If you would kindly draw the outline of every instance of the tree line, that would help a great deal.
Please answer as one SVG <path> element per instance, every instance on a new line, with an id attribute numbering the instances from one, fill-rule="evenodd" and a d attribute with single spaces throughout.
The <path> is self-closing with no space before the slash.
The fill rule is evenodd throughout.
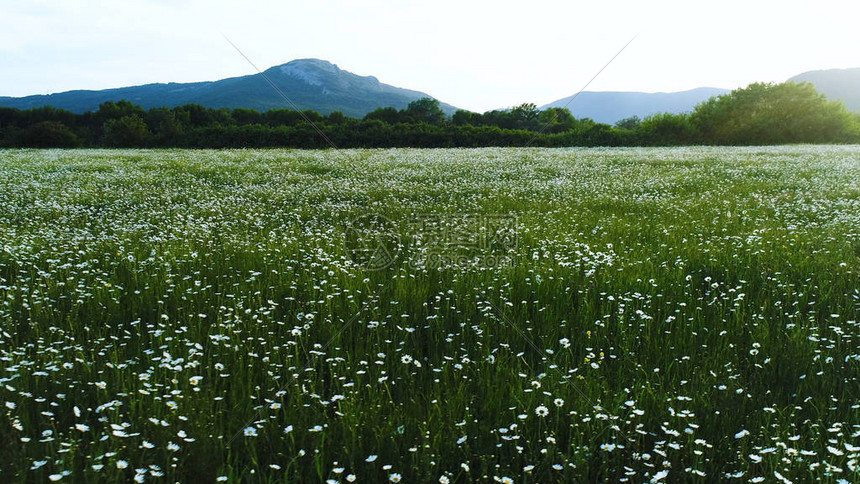
<path id="1" fill-rule="evenodd" d="M 270 147 L 326 148 L 331 146 L 318 129 L 337 147 L 468 147 L 495 146 L 664 146 L 697 144 L 716 145 L 755 145 L 797 143 L 860 143 L 860 115 L 848 112 L 842 103 L 828 100 L 808 83 L 756 84 L 702 102 L 690 113 L 675 114 L 667 113 L 623 119 L 612 125 L 598 123 L 588 118 L 575 118 L 566 108 L 540 110 L 530 102 L 509 109 L 477 113 L 460 110 L 448 118 L 434 99 L 426 98 L 414 101 L 406 109 L 380 108 L 358 119 L 336 112 L 325 115 L 312 111 L 271 110 L 263 112 L 247 109 L 209 108 L 193 104 L 170 108 L 163 107 L 146 110 L 127 101 L 105 102 L 95 111 L 78 114 L 48 106 L 24 110 L 0 107 L 0 147 L 168 147 L 213 148 Z"/>

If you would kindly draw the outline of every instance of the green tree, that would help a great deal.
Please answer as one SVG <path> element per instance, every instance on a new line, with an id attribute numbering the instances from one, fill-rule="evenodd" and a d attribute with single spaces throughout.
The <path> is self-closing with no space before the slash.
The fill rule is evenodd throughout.
<path id="1" fill-rule="evenodd" d="M 712 98 L 696 107 L 691 117 L 691 122 L 696 129 L 702 142 L 717 144 L 768 144 L 813 142 L 843 142 L 857 139 L 856 125 L 842 103 L 829 101 L 808 83 L 788 83 L 776 84 L 754 83 L 744 88 L 735 90 L 728 94 Z"/>
<path id="2" fill-rule="evenodd" d="M 381 107 L 365 115 L 364 120 L 377 120 L 387 124 L 395 124 L 401 122 L 401 116 L 395 107 Z"/>
<path id="3" fill-rule="evenodd" d="M 538 128 L 540 112 L 534 103 L 524 103 L 514 107 L 509 111 L 513 122 L 513 129 L 519 129 L 536 130 Z"/>
<path id="4" fill-rule="evenodd" d="M 552 107 L 541 111 L 538 119 L 541 130 L 544 126 L 548 127 L 543 131 L 550 133 L 559 133 L 573 129 L 577 123 L 569 109 L 565 108 Z"/>
<path id="5" fill-rule="evenodd" d="M 345 114 L 341 111 L 332 111 L 327 117 L 327 121 L 329 124 L 338 125 L 345 123 Z"/>
<path id="6" fill-rule="evenodd" d="M 431 98 L 422 98 L 412 102 L 411 101 L 403 113 L 410 121 L 418 123 L 422 122 L 434 125 L 440 125 L 444 123 L 445 119 L 445 115 L 441 108 L 438 100 Z"/>
<path id="7" fill-rule="evenodd" d="M 175 115 L 177 118 L 185 121 L 189 127 L 196 128 L 216 125 L 216 116 L 213 110 L 197 104 L 188 104 L 174 108 Z"/>
<path id="8" fill-rule="evenodd" d="M 619 129 L 628 130 L 634 130 L 640 127 L 642 120 L 636 115 L 619 120 L 616 122 L 614 126 Z"/>
<path id="9" fill-rule="evenodd" d="M 263 115 L 265 122 L 271 126 L 294 126 L 302 122 L 302 118 L 300 112 L 284 109 L 267 110 Z"/>
<path id="10" fill-rule="evenodd" d="M 143 118 L 146 113 L 143 108 L 128 101 L 124 100 L 117 101 L 119 102 L 108 101 L 101 104 L 95 114 L 97 120 L 102 123 L 112 119 L 118 119 L 122 117 L 135 115 Z"/>
<path id="11" fill-rule="evenodd" d="M 683 145 L 692 143 L 695 138 L 695 133 L 688 115 L 684 114 L 661 113 L 648 116 L 642 121 L 638 129 L 642 142 L 647 145 L 665 146 L 668 145 Z"/>
<path id="12" fill-rule="evenodd" d="M 39 148 L 50 148 L 59 147 L 64 148 L 77 147 L 81 145 L 79 138 L 68 127 L 61 123 L 56 121 L 42 121 L 29 126 L 21 133 L 20 146 Z"/>
<path id="13" fill-rule="evenodd" d="M 105 122 L 103 132 L 103 143 L 108 146 L 119 147 L 140 147 L 145 146 L 151 137 L 151 133 L 143 119 L 137 115 L 131 115 L 129 116 L 124 116 L 118 119 L 112 119 Z"/>
<path id="14" fill-rule="evenodd" d="M 513 129 L 514 124 L 513 117 L 511 116 L 509 111 L 495 110 L 485 112 L 481 117 L 482 123 L 480 124 L 487 126 L 494 126 L 503 129 Z"/>
<path id="15" fill-rule="evenodd" d="M 481 125 L 481 115 L 470 111 L 460 109 L 456 111 L 452 117 L 452 123 L 456 126 L 467 126 L 465 125 L 477 126 Z"/>
<path id="16" fill-rule="evenodd" d="M 304 114 L 303 120 L 312 122 L 316 124 L 321 122 L 325 119 L 324 116 L 317 112 L 312 110 L 303 110 L 301 114 Z"/>
<path id="17" fill-rule="evenodd" d="M 264 122 L 260 112 L 251 109 L 241 108 L 237 108 L 232 110 L 231 116 L 238 125 L 257 124 L 261 124 Z"/>
<path id="18" fill-rule="evenodd" d="M 153 134 L 152 141 L 159 146 L 176 146 L 180 144 L 181 139 L 185 132 L 185 129 L 181 122 L 177 119 L 174 111 L 167 108 L 153 108 L 148 111 L 146 117 L 146 124 L 148 128 Z"/>

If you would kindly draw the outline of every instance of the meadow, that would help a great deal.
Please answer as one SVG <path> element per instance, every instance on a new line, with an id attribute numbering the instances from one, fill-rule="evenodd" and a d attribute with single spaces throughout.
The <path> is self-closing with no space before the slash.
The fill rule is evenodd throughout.
<path id="1" fill-rule="evenodd" d="M 793 146 L 748 148 L 265 150 L 0 150 L 0 481 L 5 482 L 662 482 L 860 482 L 860 146 Z"/>

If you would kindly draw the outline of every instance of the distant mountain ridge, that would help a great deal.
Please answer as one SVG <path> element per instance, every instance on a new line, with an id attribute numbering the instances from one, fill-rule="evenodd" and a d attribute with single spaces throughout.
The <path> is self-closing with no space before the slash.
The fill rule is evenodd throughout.
<path id="1" fill-rule="evenodd" d="M 813 84 L 818 92 L 823 93 L 829 100 L 841 100 L 849 111 L 860 112 L 860 68 L 852 68 L 850 69 L 834 69 L 810 71 L 799 74 L 789 79 L 792 82 L 809 82 Z"/>
<path id="2" fill-rule="evenodd" d="M 0 106 L 27 109 L 48 105 L 78 113 L 97 110 L 101 103 L 125 99 L 146 109 L 165 106 L 172 107 L 188 104 L 198 104 L 212 108 L 243 108 L 264 111 L 272 109 L 296 109 L 285 100 L 257 73 L 214 81 L 183 83 L 159 83 L 100 90 L 76 90 L 53 94 L 21 97 L 0 97 Z M 395 87 L 381 82 L 375 76 L 360 76 L 339 68 L 336 64 L 321 59 L 299 59 L 268 69 L 263 73 L 301 110 L 312 110 L 325 115 L 339 110 L 348 116 L 361 118 L 369 112 L 382 107 L 406 108 L 409 103 L 418 99 L 431 96 L 423 92 Z M 632 116 L 643 118 L 651 114 L 688 112 L 713 96 L 730 93 L 728 89 L 704 87 L 685 91 L 649 93 L 639 92 L 581 92 L 571 103 L 571 95 L 538 108 L 568 107 L 576 118 L 590 118 L 598 122 L 610 124 Z M 843 101 L 849 110 L 860 112 L 860 68 L 809 71 L 790 78 L 793 82 L 810 82 L 830 99 Z M 440 101 L 440 107 L 449 116 L 458 109 Z"/>
<path id="3" fill-rule="evenodd" d="M 74 90 L 55 94 L 20 97 L 0 97 L 0 106 L 26 109 L 48 105 L 78 113 L 97 110 L 101 102 L 127 100 L 146 109 L 165 106 L 172 107 L 188 104 L 198 104 L 212 108 L 244 108 L 265 111 L 272 109 L 294 109 L 258 74 L 212 81 L 183 83 L 161 83 L 102 90 Z M 299 59 L 268 69 L 263 73 L 301 110 L 311 110 L 324 114 L 340 110 L 347 116 L 362 117 L 367 113 L 381 107 L 393 107 L 404 110 L 411 101 L 431 96 L 423 92 L 400 88 L 382 83 L 374 76 L 360 76 L 341 69 L 336 65 L 321 59 Z M 456 107 L 440 102 L 440 107 L 449 115 L 456 111 Z"/>
<path id="4" fill-rule="evenodd" d="M 590 118 L 597 122 L 611 124 L 623 119 L 634 116 L 644 119 L 647 115 L 667 112 L 675 114 L 691 111 L 699 103 L 707 101 L 710 97 L 729 93 L 731 90 L 716 88 L 704 87 L 685 91 L 664 93 L 622 92 L 596 92 L 586 91 L 581 93 L 571 101 L 574 96 L 566 97 L 540 107 L 539 109 L 545 109 L 555 107 L 567 107 L 576 118 Z"/>

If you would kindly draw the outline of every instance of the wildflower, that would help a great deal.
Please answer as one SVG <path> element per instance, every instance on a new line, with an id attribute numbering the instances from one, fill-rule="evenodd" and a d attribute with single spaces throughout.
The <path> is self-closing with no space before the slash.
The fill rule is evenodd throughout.
<path id="1" fill-rule="evenodd" d="M 560 408 L 561 407 L 563 406 L 565 402 L 564 400 L 560 398 L 556 398 L 553 403 L 554 403 L 555 406 Z"/>
<path id="2" fill-rule="evenodd" d="M 270 409 L 275 410 L 277 410 L 281 408 L 281 404 L 277 402 L 274 402 L 270 404 Z"/>
<path id="3" fill-rule="evenodd" d="M 49 475 L 49 480 L 54 482 L 57 481 L 61 480 L 63 476 L 60 474 L 51 474 L 53 475 Z"/>
<path id="4" fill-rule="evenodd" d="M 244 428 L 244 435 L 247 437 L 255 437 L 258 435 L 257 430 L 255 427 L 249 427 L 251 426 Z"/>
<path id="5" fill-rule="evenodd" d="M 535 467 L 534 465 L 527 465 L 523 467 L 523 472 L 528 473 L 532 471 Z"/>
<path id="6" fill-rule="evenodd" d="M 443 475 L 441 477 L 440 475 L 438 482 L 441 484 L 448 484 L 450 483 L 450 479 L 447 476 Z"/>
<path id="7" fill-rule="evenodd" d="M 116 467 L 119 469 L 124 469 L 128 467 L 128 462 L 124 460 L 118 460 L 116 463 Z"/>
<path id="8" fill-rule="evenodd" d="M 189 378 L 189 383 L 190 381 L 191 385 L 197 386 L 203 378 L 202 376 L 191 376 L 193 377 Z"/>
<path id="9" fill-rule="evenodd" d="M 539 417 L 544 417 L 548 415 L 549 411 L 547 407 L 543 405 L 539 405 L 535 410 L 536 415 L 541 416 Z"/>
<path id="10" fill-rule="evenodd" d="M 402 479 L 401 475 L 398 473 L 393 473 L 389 475 L 389 481 L 393 483 L 399 483 Z"/>
<path id="11" fill-rule="evenodd" d="M 659 482 L 667 477 L 669 473 L 668 470 L 663 469 L 665 470 L 661 470 L 655 474 L 652 478 L 650 482 L 653 483 Z"/>
<path id="12" fill-rule="evenodd" d="M 375 461 L 379 457 L 376 455 L 369 455 L 364 461 L 370 463 Z"/>
<path id="13" fill-rule="evenodd" d="M 460 465 L 463 470 L 468 473 L 470 470 L 470 468 L 468 464 L 466 463 L 461 463 L 461 465 Z"/>
<path id="14" fill-rule="evenodd" d="M 617 445 L 609 443 L 605 443 L 600 446 L 601 450 L 608 452 L 611 452 L 615 450 L 616 446 Z"/>
<path id="15" fill-rule="evenodd" d="M 739 439 L 747 436 L 751 434 L 750 433 L 748 430 L 744 429 L 734 435 L 735 439 Z"/>
<path id="16" fill-rule="evenodd" d="M 505 476 L 503 477 L 502 477 L 500 482 L 503 484 L 514 484 L 514 480 L 512 478 Z"/>
<path id="17" fill-rule="evenodd" d="M 89 431 L 90 429 L 90 427 L 84 424 L 79 423 L 75 425 L 75 427 L 78 431 L 85 432 Z"/>
<path id="18" fill-rule="evenodd" d="M 792 484 L 793 481 L 790 480 L 781 475 L 779 472 L 775 471 L 774 472 L 774 476 L 778 479 L 786 484 Z"/>
<path id="19" fill-rule="evenodd" d="M 410 355 L 406 354 L 404 354 L 401 358 L 401 362 L 405 364 L 408 364 L 412 362 L 414 360 L 413 359 Z"/>
<path id="20" fill-rule="evenodd" d="M 106 382 L 102 381 L 98 381 L 100 382 L 95 382 L 95 385 L 100 389 L 105 389 L 106 387 Z"/>
<path id="21" fill-rule="evenodd" d="M 346 476 L 346 480 L 349 482 L 355 482 L 357 478 L 358 477 L 354 474 L 350 474 Z"/>
<path id="22" fill-rule="evenodd" d="M 840 456 L 844 455 L 844 452 L 843 452 L 837 448 L 836 448 L 832 446 L 827 446 L 827 450 L 832 454 L 837 455 L 835 456 Z"/>

